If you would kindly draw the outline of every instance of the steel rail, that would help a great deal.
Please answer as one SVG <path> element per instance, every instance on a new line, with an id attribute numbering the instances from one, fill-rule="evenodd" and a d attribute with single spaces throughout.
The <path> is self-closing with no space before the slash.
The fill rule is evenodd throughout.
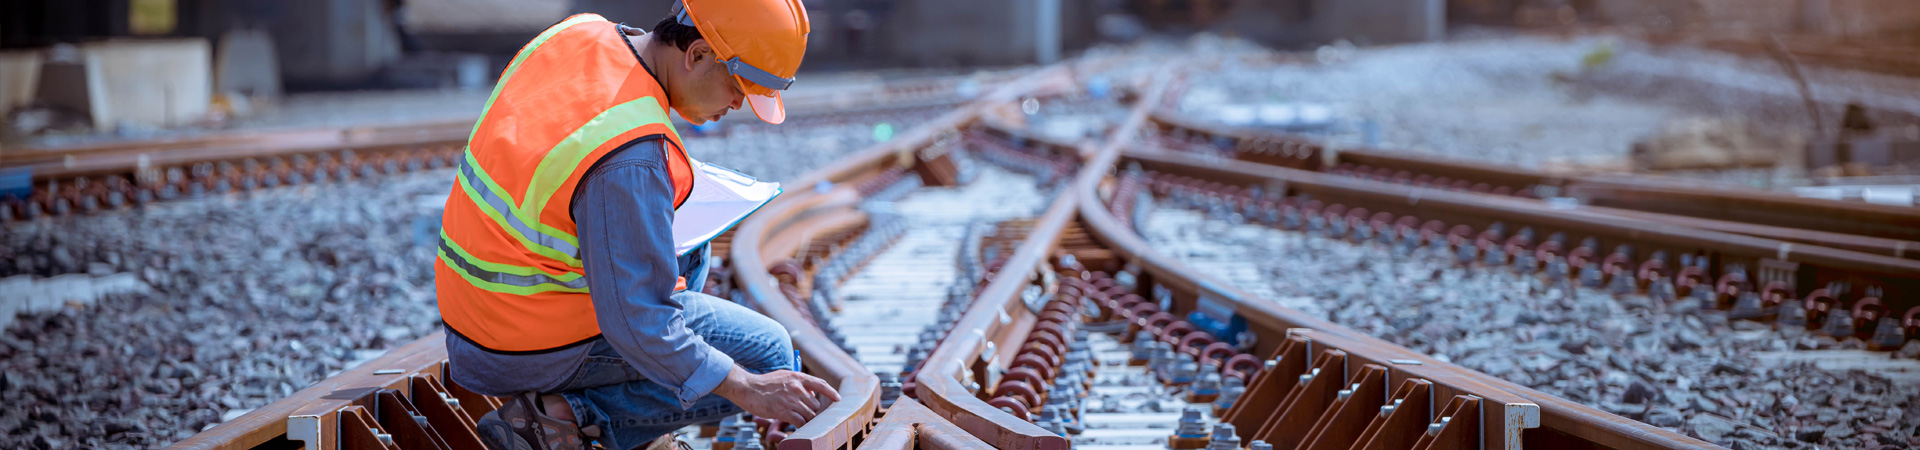
<path id="1" fill-rule="evenodd" d="M 1265 165 L 1229 164 L 1165 151 L 1133 149 L 1128 152 L 1129 161 L 1149 171 L 1195 174 L 1202 179 L 1246 186 L 1285 186 L 1278 191 L 1308 195 L 1328 204 L 1340 203 L 1367 208 L 1374 213 L 1389 213 L 1452 225 L 1468 224 L 1475 234 L 1497 222 L 1511 228 L 1532 227 L 1542 235 L 1553 232 L 1598 238 L 1594 259 L 1605 258 L 1607 250 L 1629 243 L 1638 256 L 1664 251 L 1672 255 L 1703 255 L 1718 264 L 1702 273 L 1709 283 L 1727 276 L 1732 267 L 1752 268 L 1754 273 L 1738 272 L 1739 276 L 1750 277 L 1752 286 L 1741 290 L 1779 297 L 1766 299 L 1767 305 L 1839 294 L 1825 289 L 1829 284 L 1842 283 L 1860 288 L 1879 287 L 1875 300 L 1896 313 L 1920 307 L 1920 261 L 1713 231 L 1613 214 L 1602 208 L 1550 209 L 1530 200 L 1430 189 Z M 1766 285 L 1778 281 L 1778 295 Z M 1637 268 L 1643 261 L 1635 259 L 1627 262 Z"/>
<path id="2" fill-rule="evenodd" d="M 456 162 L 473 123 L 471 117 L 410 123 L 295 129 L 212 132 L 198 135 L 64 145 L 35 145 L 8 148 L 0 157 L 0 171 L 13 183 L 29 183 L 25 194 L 0 195 L 0 222 L 124 208 L 186 196 L 277 187 L 281 185 L 363 178 L 451 166 Z M 781 133 L 797 125 L 861 122 L 889 123 L 897 118 L 916 123 L 949 111 L 978 97 L 973 87 L 990 88 L 1028 71 L 1023 69 L 990 74 L 880 80 L 872 83 L 800 92 L 788 100 L 790 124 L 763 132 Z M 722 135 L 740 125 L 719 129 Z"/>
<path id="3" fill-rule="evenodd" d="M 1364 149 L 1347 149 L 1331 153 L 1309 137 L 1209 124 L 1162 113 L 1153 117 L 1158 129 L 1175 141 L 1203 142 L 1215 148 L 1231 151 L 1236 159 L 1278 166 L 1410 184 L 1428 183 L 1426 177 L 1454 182 L 1453 189 L 1504 192 L 1533 197 L 1535 187 L 1545 187 L 1550 195 L 1573 197 L 1589 205 L 1664 214 L 1642 218 L 1674 217 L 1673 221 L 1708 229 L 1790 241 L 1847 248 L 1872 253 L 1920 259 L 1920 252 L 1909 251 L 1920 239 L 1920 208 L 1807 198 L 1769 192 L 1687 184 L 1661 177 L 1614 175 L 1564 175 L 1538 172 L 1517 167 Z"/>
<path id="4" fill-rule="evenodd" d="M 818 207 L 832 203 L 857 200 L 847 186 L 887 168 L 913 164 L 914 150 L 973 121 L 988 104 L 1008 101 L 1031 90 L 1059 86 L 1062 70 L 1049 69 L 1025 76 L 978 101 L 951 112 L 934 121 L 789 183 L 794 186 L 839 186 L 825 193 L 796 190 L 783 195 L 740 224 L 734 234 L 730 258 L 735 272 L 736 284 L 745 294 L 746 302 L 781 323 L 791 333 L 805 363 L 817 375 L 838 386 L 842 401 L 831 404 L 808 423 L 788 435 L 778 446 L 783 450 L 811 449 L 822 450 L 849 447 L 871 425 L 879 407 L 878 378 L 850 355 L 841 350 L 823 331 L 813 326 L 779 291 L 767 269 L 769 253 L 762 249 L 773 246 L 798 246 L 797 241 L 772 242 L 773 235 L 805 218 Z"/>
<path id="5" fill-rule="evenodd" d="M 436 448 L 477 449 L 479 444 L 473 422 L 499 404 L 499 400 L 473 393 L 447 381 L 445 334 L 433 333 L 272 403 L 169 446 L 176 449 L 253 449 L 298 445 L 313 449 L 377 449 Z M 877 378 L 799 317 L 787 302 L 750 302 L 787 327 L 809 371 L 835 384 L 844 397 L 778 445 L 784 449 L 848 449 L 870 426 L 879 402 Z M 911 142 L 925 142 L 972 119 L 985 102 L 1006 101 L 1023 91 L 1014 86 L 1056 88 L 1063 85 L 1058 68 L 1024 76 L 1024 84 L 1002 86 L 995 93 L 891 141 L 786 184 L 807 186 L 821 181 L 845 183 L 877 173 L 911 156 Z M 835 196 L 796 192 L 782 197 L 731 234 L 728 254 L 747 262 L 759 262 L 757 245 L 792 244 L 765 239 L 767 233 L 776 232 L 807 209 L 835 199 L 854 200 L 844 188 Z M 225 157 L 251 145 L 246 139 L 215 138 L 162 145 L 170 150 L 187 149 L 182 161 L 210 155 Z M 919 426 L 921 444 L 949 450 L 985 448 L 957 430 Z M 364 143 L 381 133 L 333 132 L 301 134 L 306 149 L 331 147 L 342 142 Z M 104 146 L 79 153 L 118 159 L 151 148 L 151 144 L 131 143 Z M 734 269 L 752 284 L 741 284 L 750 297 L 766 299 L 768 278 L 762 265 L 758 271 Z M 193 150 L 216 142 L 225 147 L 215 151 Z"/>
<path id="6" fill-rule="evenodd" d="M 913 449 L 934 450 L 958 450 L 991 448 L 991 446 L 949 423 L 914 400 L 903 398 L 896 402 L 875 426 L 875 431 L 856 449 L 861 450 L 909 450 Z"/>
<path id="7" fill-rule="evenodd" d="M 1525 419 L 1490 430 L 1482 448 L 1519 448 L 1531 439 L 1537 439 L 1536 448 L 1578 448 L 1588 443 L 1617 448 L 1714 448 L 1710 444 L 1523 387 L 1513 383 L 1436 360 L 1419 353 L 1254 296 L 1228 286 L 1203 273 L 1161 253 L 1110 214 L 1097 190 L 1099 179 L 1089 179 L 1076 186 L 1076 195 L 1082 196 L 1081 217 L 1091 232 L 1114 251 L 1139 267 L 1145 279 L 1174 291 L 1175 309 L 1184 312 L 1191 311 L 1202 297 L 1229 304 L 1259 335 L 1260 348 L 1283 342 L 1292 329 L 1309 329 L 1308 336 L 1329 347 L 1345 350 L 1349 356 L 1404 372 L 1409 377 L 1427 378 L 1456 391 L 1491 397 L 1506 393 L 1525 401 L 1504 404 L 1524 411 L 1530 402 L 1538 411 L 1537 431 L 1518 431 L 1534 428 Z M 1128 154 L 1127 162 L 1138 161 L 1139 156 Z M 1417 361 L 1417 364 L 1403 364 L 1398 361 Z M 1564 436 L 1574 441 L 1555 440 Z"/>
<path id="8" fill-rule="evenodd" d="M 1025 338 L 1024 334 L 1039 318 L 1019 300 L 1020 286 L 1027 282 L 1033 270 L 1042 266 L 1063 237 L 1063 232 L 1074 216 L 1076 196 L 1062 194 L 1033 225 L 1030 232 L 1008 259 L 1003 269 L 994 276 L 915 375 L 917 396 L 927 407 L 976 437 L 1002 450 L 1059 450 L 1072 447 L 1068 439 L 1000 411 L 979 398 L 967 387 L 967 382 L 980 383 L 987 371 L 1012 359 L 1019 346 L 995 344 L 1019 342 Z M 1095 155 L 1086 167 L 1109 167 L 1119 151 L 1119 142 L 1134 136 L 1145 122 L 1148 109 L 1137 105 L 1125 121 L 1117 127 L 1099 149 L 1089 152 L 1083 149 L 1079 153 Z M 1144 93 L 1142 105 L 1156 104 L 1166 91 L 1167 81 L 1163 75 Z"/>
<path id="9" fill-rule="evenodd" d="M 350 430 L 343 428 L 339 411 L 349 407 L 371 407 L 378 403 L 377 390 L 393 389 L 424 407 L 429 401 L 452 406 L 447 410 L 460 410 L 473 420 L 496 406 L 488 400 L 445 382 L 445 334 L 437 332 L 390 351 L 379 357 L 305 388 L 287 397 L 215 426 L 167 447 L 182 450 L 226 450 L 251 449 L 279 441 L 298 442 L 310 449 L 341 448 L 343 432 L 362 432 L 366 429 Z M 419 389 L 430 384 L 442 387 L 452 398 L 435 395 L 429 398 Z"/>

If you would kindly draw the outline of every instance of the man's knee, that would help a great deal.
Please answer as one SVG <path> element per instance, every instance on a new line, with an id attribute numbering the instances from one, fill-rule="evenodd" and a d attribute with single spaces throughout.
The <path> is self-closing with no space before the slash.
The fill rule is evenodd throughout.
<path id="1" fill-rule="evenodd" d="M 794 364 L 794 354 L 790 336 L 785 328 L 771 318 L 738 304 L 697 293 L 683 292 L 683 303 L 701 302 L 702 314 L 698 314 L 689 325 L 717 349 L 733 358 L 738 365 L 756 373 L 763 373 L 781 369 L 791 369 Z"/>
<path id="2" fill-rule="evenodd" d="M 745 335 L 742 341 L 743 347 L 727 353 L 735 359 L 736 364 L 756 373 L 764 373 L 784 369 L 793 369 L 796 355 L 787 330 L 777 322 L 756 312 L 749 321 L 751 325 L 743 331 Z"/>

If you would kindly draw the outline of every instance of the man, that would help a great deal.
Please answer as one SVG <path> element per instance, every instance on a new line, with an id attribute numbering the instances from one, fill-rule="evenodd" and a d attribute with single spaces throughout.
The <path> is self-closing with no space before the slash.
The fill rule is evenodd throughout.
<path id="1" fill-rule="evenodd" d="M 747 103 L 762 120 L 778 125 L 785 118 L 779 91 L 787 88 L 803 56 L 808 25 L 800 0 L 687 0 L 649 33 L 614 24 L 596 15 L 577 15 L 547 30 L 524 47 L 503 74 L 462 158 L 445 211 L 436 278 L 439 306 L 447 329 L 451 380 L 477 392 L 511 399 L 477 423 L 482 439 L 493 449 L 581 448 L 589 441 L 618 450 L 671 441 L 670 431 L 692 424 L 713 422 L 740 411 L 801 425 L 838 396 L 823 380 L 793 371 L 794 355 L 788 334 L 779 324 L 742 306 L 685 289 L 704 284 L 708 249 L 703 246 L 684 256 L 675 255 L 671 229 L 674 211 L 690 194 L 693 171 L 666 112 L 672 110 L 694 125 L 716 120 Z"/>

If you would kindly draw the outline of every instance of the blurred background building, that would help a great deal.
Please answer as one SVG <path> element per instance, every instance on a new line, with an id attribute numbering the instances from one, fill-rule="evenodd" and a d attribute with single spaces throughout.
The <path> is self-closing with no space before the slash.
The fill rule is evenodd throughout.
<path id="1" fill-rule="evenodd" d="M 649 27 L 670 10 L 670 0 L 16 0 L 0 5 L 0 104 L 8 120 L 0 142 L 13 142 L 54 131 L 135 135 L 182 127 L 217 127 L 279 106 L 287 92 L 352 91 L 372 89 L 485 90 L 529 36 L 571 14 L 591 11 L 634 26 Z M 932 0 L 813 0 L 806 2 L 813 27 L 804 73 L 899 69 L 966 70 L 1052 62 L 1102 44 L 1208 32 L 1281 50 L 1337 49 L 1451 39 L 1464 30 L 1488 29 L 1617 33 L 1655 43 L 1680 41 L 1766 60 L 1790 51 L 1795 63 L 1834 64 L 1899 76 L 1920 73 L 1912 48 L 1920 25 L 1920 3 L 1909 0 L 990 0 L 963 2 Z M 1828 105 L 1825 120 L 1837 128 L 1845 105 Z M 1884 108 L 1869 108 L 1870 116 L 1887 114 Z"/>
<path id="2" fill-rule="evenodd" d="M 1362 45 L 1441 39 L 1450 24 L 1538 26 L 1584 22 L 1643 26 L 1652 29 L 1861 36 L 1911 29 L 1920 24 L 1920 6 L 1906 0 L 997 0 L 966 2 L 929 0 L 815 0 L 806 3 L 814 26 L 806 69 L 981 66 L 1047 62 L 1103 41 L 1135 39 L 1150 33 L 1218 32 L 1285 49 L 1346 40 Z M 362 87 L 426 87 L 487 82 L 485 74 L 501 66 L 528 36 L 572 13 L 593 12 L 637 26 L 648 27 L 670 8 L 672 0 L 323 0 L 292 2 L 267 0 L 19 0 L 0 5 L 0 47 L 6 48 L 7 106 L 21 106 L 40 91 L 51 91 L 53 103 L 68 102 L 64 76 L 37 77 L 51 86 L 35 86 L 31 59 L 58 76 L 80 59 L 111 65 L 120 58 L 97 58 L 117 52 L 167 52 L 180 55 L 168 75 L 212 81 L 208 89 L 181 87 L 176 100 L 183 102 L 226 92 L 272 97 L 281 89 L 304 90 Z M 100 67 L 107 77 L 116 76 L 114 67 Z"/>

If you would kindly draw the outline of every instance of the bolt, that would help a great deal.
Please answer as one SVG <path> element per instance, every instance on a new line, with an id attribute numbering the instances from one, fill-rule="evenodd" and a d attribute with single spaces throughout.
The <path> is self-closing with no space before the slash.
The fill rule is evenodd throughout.
<path id="1" fill-rule="evenodd" d="M 1192 356 L 1184 353 L 1179 353 L 1175 363 L 1171 365 L 1172 369 L 1169 377 L 1174 384 L 1188 384 L 1194 382 L 1199 372 L 1198 364 L 1194 362 Z"/>
<path id="2" fill-rule="evenodd" d="M 1061 389 L 1056 385 L 1056 389 L 1052 389 L 1048 392 L 1045 405 L 1052 406 L 1062 406 L 1071 407 L 1074 395 L 1066 389 Z"/>
<path id="3" fill-rule="evenodd" d="M 1872 343 L 1885 348 L 1898 348 L 1904 341 L 1903 332 L 1898 319 L 1894 317 L 1890 316 L 1881 318 L 1877 324 Z"/>
<path id="4" fill-rule="evenodd" d="M 1153 343 L 1156 342 L 1151 333 L 1146 331 L 1140 331 L 1136 335 L 1132 344 L 1131 355 L 1133 360 L 1144 361 L 1151 359 L 1153 356 Z"/>
<path id="5" fill-rule="evenodd" d="M 1056 422 L 1060 420 L 1063 414 L 1061 408 L 1055 404 L 1049 402 L 1049 405 L 1043 408 L 1039 417 L 1032 420 L 1037 424 L 1049 422 Z"/>
<path id="6" fill-rule="evenodd" d="M 912 370 L 918 366 L 924 359 L 926 355 L 925 344 L 917 344 L 909 349 L 904 366 L 908 370 Z"/>
<path id="7" fill-rule="evenodd" d="M 1222 380 L 1218 373 L 1212 372 L 1205 372 L 1198 377 L 1194 383 L 1193 388 L 1194 393 L 1200 395 L 1216 395 L 1220 393 L 1222 386 Z"/>
<path id="8" fill-rule="evenodd" d="M 1637 286 L 1634 282 L 1631 273 L 1623 271 L 1613 277 L 1610 288 L 1610 292 L 1615 295 L 1622 295 L 1631 293 L 1637 290 Z"/>
<path id="9" fill-rule="evenodd" d="M 1079 350 L 1070 350 L 1065 357 L 1064 361 L 1064 365 L 1069 366 L 1080 366 L 1089 361 L 1091 353 L 1083 349 Z"/>
<path id="10" fill-rule="evenodd" d="M 1164 383 L 1171 380 L 1172 370 L 1176 360 L 1171 345 L 1163 342 L 1153 341 L 1153 358 L 1149 362 L 1149 369 L 1155 375 L 1157 379 Z"/>
<path id="11" fill-rule="evenodd" d="M 1427 432 L 1428 435 L 1437 437 L 1439 434 L 1450 421 L 1452 417 L 1442 417 L 1440 420 L 1429 425 Z"/>
<path id="12" fill-rule="evenodd" d="M 903 389 L 903 384 L 898 378 L 897 374 L 886 372 L 877 372 L 880 379 L 881 397 L 881 403 L 882 407 L 890 407 L 901 396 Z"/>
<path id="13" fill-rule="evenodd" d="M 1762 305 L 1762 300 L 1757 293 L 1750 291 L 1746 291 L 1739 294 L 1729 317 L 1733 319 L 1755 319 L 1766 314 Z"/>
<path id="14" fill-rule="evenodd" d="M 1235 428 L 1231 423 L 1218 423 L 1213 430 L 1209 446 L 1209 450 L 1239 450 L 1240 439 L 1237 435 Z"/>
<path id="15" fill-rule="evenodd" d="M 759 434 L 752 424 L 745 424 L 736 435 L 736 443 L 734 448 L 737 450 L 764 450 Z"/>
<path id="16" fill-rule="evenodd" d="M 1229 377 L 1224 380 L 1221 396 L 1213 403 L 1216 409 L 1224 410 L 1231 407 L 1240 395 L 1241 396 L 1245 391 L 1244 383 L 1239 377 Z"/>
<path id="17" fill-rule="evenodd" d="M 1380 406 L 1380 417 L 1383 418 L 1387 417 L 1402 403 L 1402 399 L 1395 399 L 1392 404 Z"/>
<path id="18" fill-rule="evenodd" d="M 1855 332 L 1854 320 L 1849 311 L 1837 307 L 1829 313 L 1827 323 L 1823 326 L 1823 331 L 1827 334 L 1837 339 L 1843 339 L 1854 334 Z"/>
<path id="19" fill-rule="evenodd" d="M 719 426 L 714 437 L 714 446 L 723 443 L 730 447 L 736 442 L 735 437 L 738 422 L 737 415 L 726 417 Z"/>
<path id="20" fill-rule="evenodd" d="M 1203 411 L 1198 407 L 1189 406 L 1183 410 L 1175 435 L 1181 438 L 1202 438 L 1206 437 L 1205 421 L 1203 417 Z"/>

